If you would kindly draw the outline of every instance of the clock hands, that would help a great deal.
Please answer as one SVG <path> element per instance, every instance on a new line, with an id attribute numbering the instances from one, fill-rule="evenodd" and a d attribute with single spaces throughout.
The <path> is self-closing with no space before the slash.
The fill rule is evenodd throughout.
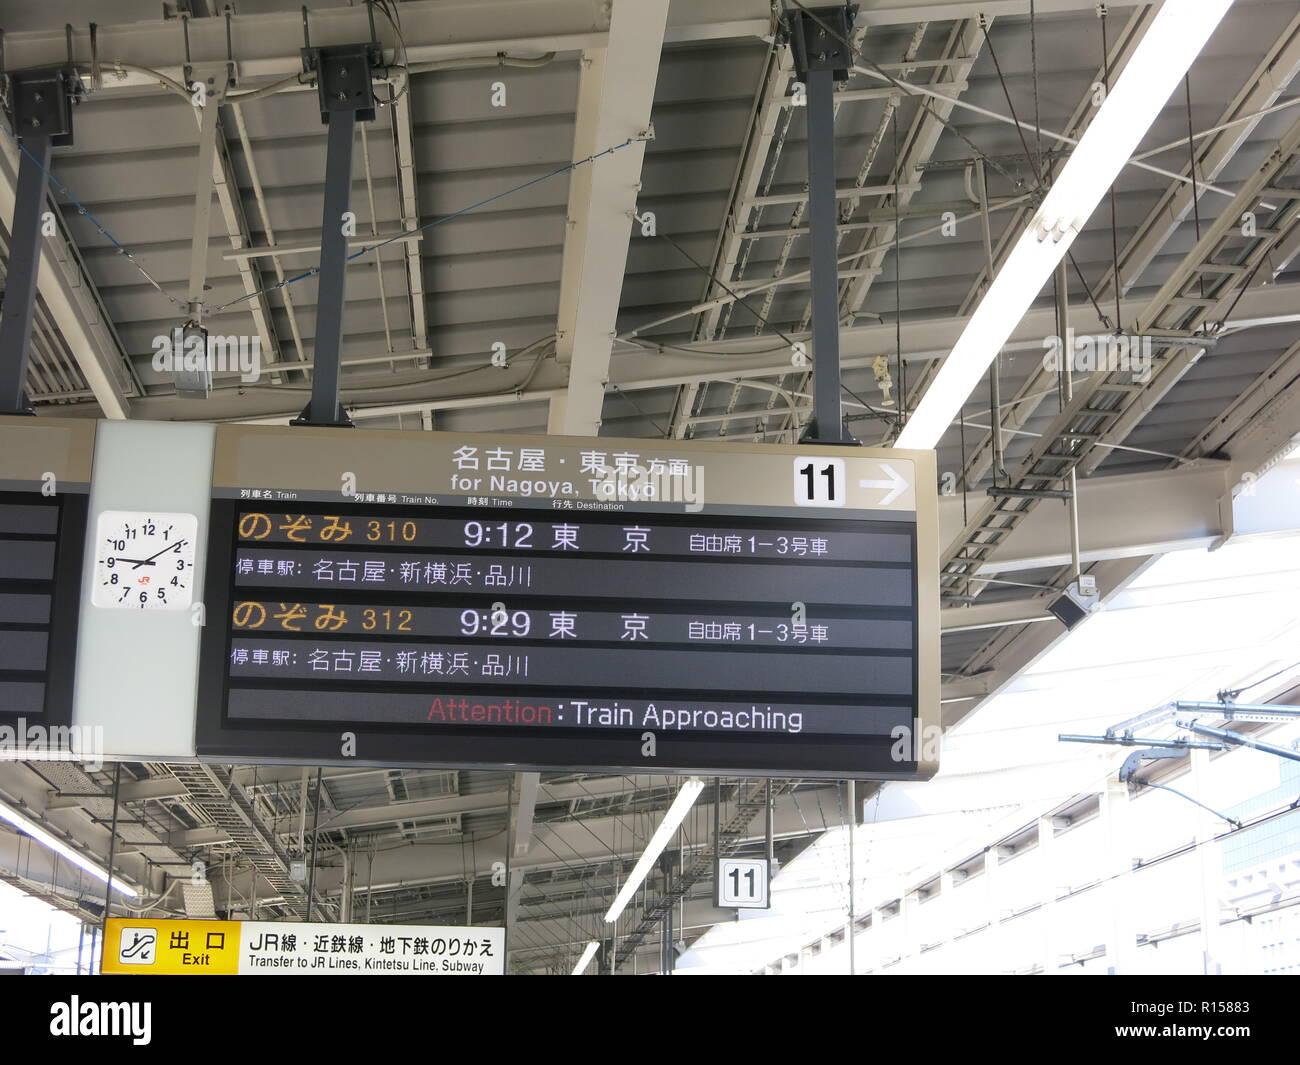
<path id="1" fill-rule="evenodd" d="M 169 550 L 176 550 L 185 545 L 188 541 L 182 540 L 174 544 L 169 544 L 159 551 L 150 556 L 146 559 L 135 562 L 133 569 L 146 564 L 156 564 L 152 561 Z M 135 561 L 130 559 L 123 559 L 123 561 Z"/>
<path id="2" fill-rule="evenodd" d="M 182 540 L 173 544 L 169 544 L 162 549 L 145 559 L 138 559 L 121 556 L 115 556 L 115 561 L 126 563 L 133 563 L 132 568 L 137 569 L 145 565 L 151 565 L 156 566 L 157 564 L 154 560 L 166 552 L 176 550 L 185 545 L 188 541 Z"/>

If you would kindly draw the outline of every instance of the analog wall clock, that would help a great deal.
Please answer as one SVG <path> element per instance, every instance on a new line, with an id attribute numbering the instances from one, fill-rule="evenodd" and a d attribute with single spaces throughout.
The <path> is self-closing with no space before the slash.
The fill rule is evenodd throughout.
<path id="1" fill-rule="evenodd" d="M 94 549 L 95 572 L 92 602 L 97 607 L 128 610 L 175 610 L 189 608 L 193 598 L 195 547 L 198 520 L 194 514 L 144 511 L 103 511 L 98 517 Z"/>

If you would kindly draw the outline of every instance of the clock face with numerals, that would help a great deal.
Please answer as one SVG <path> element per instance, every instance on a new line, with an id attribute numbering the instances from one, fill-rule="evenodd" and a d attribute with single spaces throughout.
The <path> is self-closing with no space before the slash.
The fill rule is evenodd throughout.
<path id="1" fill-rule="evenodd" d="M 99 515 L 94 549 L 95 572 L 92 602 L 97 607 L 136 610 L 173 610 L 189 608 L 193 596 L 195 548 L 198 520 L 194 514 L 141 511 L 104 511 Z"/>

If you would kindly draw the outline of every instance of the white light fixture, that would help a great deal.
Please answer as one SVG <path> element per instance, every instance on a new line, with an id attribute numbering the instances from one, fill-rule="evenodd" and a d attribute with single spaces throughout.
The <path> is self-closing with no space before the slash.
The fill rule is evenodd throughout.
<path id="1" fill-rule="evenodd" d="M 91 861 L 61 841 L 30 819 L 4 804 L 0 804 L 0 820 L 6 821 L 44 846 L 98 879 L 105 882 L 109 879 L 107 870 Z M 118 875 L 113 875 L 112 886 L 115 890 L 128 897 L 136 897 L 139 892 L 122 880 Z"/>
<path id="2" fill-rule="evenodd" d="M 1027 228 L 1015 246 L 896 441 L 896 447 L 923 449 L 935 447 L 1005 342 L 1033 302 L 1145 134 L 1231 4 L 1232 0 L 1166 0 Z"/>
<path id="3" fill-rule="evenodd" d="M 664 817 L 604 918 L 607 923 L 616 921 L 639 887 L 704 788 L 704 781 L 699 778 L 690 778 L 682 786 Z"/>
<path id="4" fill-rule="evenodd" d="M 596 941 L 591 941 L 587 943 L 582 955 L 572 971 L 571 975 L 581 975 L 597 952 L 600 944 Z"/>

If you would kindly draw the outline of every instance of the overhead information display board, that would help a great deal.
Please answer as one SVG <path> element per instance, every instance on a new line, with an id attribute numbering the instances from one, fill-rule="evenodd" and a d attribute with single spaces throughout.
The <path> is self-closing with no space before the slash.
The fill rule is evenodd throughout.
<path id="1" fill-rule="evenodd" d="M 88 495 L 96 427 L 93 421 L 59 421 L 26 417 L 0 417 L 0 725 L 9 727 L 16 747 L 46 749 L 60 744 L 56 729 L 70 722 Z"/>
<path id="2" fill-rule="evenodd" d="M 530 767 L 619 768 L 911 778 L 934 770 L 914 757 L 920 727 L 938 720 L 937 610 L 933 456 L 929 453 L 823 447 L 721 446 L 656 441 L 226 426 L 218 428 L 209 539 L 197 741 L 199 754 L 261 759 Z"/>

